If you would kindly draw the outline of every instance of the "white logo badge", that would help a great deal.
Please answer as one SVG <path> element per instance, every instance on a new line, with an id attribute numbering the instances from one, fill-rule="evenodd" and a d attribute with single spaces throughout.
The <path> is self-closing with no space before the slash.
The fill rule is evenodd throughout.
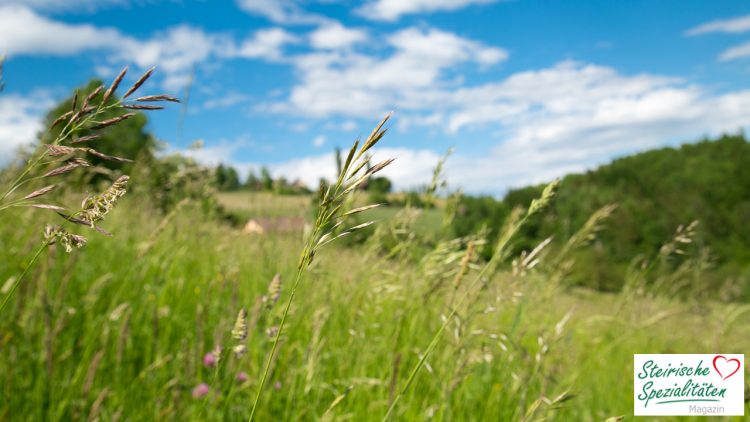
<path id="1" fill-rule="evenodd" d="M 639 416 L 661 415 L 666 416 L 707 415 L 744 416 L 744 354 L 635 354 L 634 359 L 634 415 Z"/>

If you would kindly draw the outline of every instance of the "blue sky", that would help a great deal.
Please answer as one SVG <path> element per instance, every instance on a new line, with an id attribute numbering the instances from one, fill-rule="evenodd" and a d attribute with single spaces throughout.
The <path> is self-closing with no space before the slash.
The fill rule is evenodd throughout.
<path id="1" fill-rule="evenodd" d="M 425 183 L 439 156 L 451 146 L 456 149 L 446 168 L 450 183 L 469 192 L 501 194 L 510 187 L 545 181 L 569 172 L 585 170 L 627 153 L 739 130 L 750 123 L 750 4 L 745 1 L 709 1 L 429 0 L 373 0 L 351 1 L 313 0 L 162 1 L 154 0 L 0 0 L 0 52 L 6 52 L 5 90 L 0 96 L 0 161 L 7 161 L 15 149 L 33 140 L 45 109 L 93 76 L 109 79 L 124 65 L 130 65 L 132 79 L 154 64 L 159 71 L 147 89 L 152 93 L 165 91 L 182 97 L 192 77 L 184 122 L 180 125 L 181 107 L 152 114 L 151 128 L 171 152 L 180 151 L 208 164 L 230 163 L 245 173 L 267 164 L 275 174 L 312 183 L 334 172 L 333 147 L 347 147 L 357 137 L 364 136 L 387 111 L 395 110 L 394 121 L 375 158 L 394 155 L 397 159 L 388 174 L 401 189 Z M 205 141 L 202 150 L 187 149 L 197 139 Z"/>

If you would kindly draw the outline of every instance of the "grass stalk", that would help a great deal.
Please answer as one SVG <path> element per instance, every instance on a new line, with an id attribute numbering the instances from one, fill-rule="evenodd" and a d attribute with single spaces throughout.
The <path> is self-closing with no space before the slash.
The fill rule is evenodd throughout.
<path id="1" fill-rule="evenodd" d="M 17 279 L 14 282 L 11 288 L 7 294 L 3 298 L 2 303 L 0 303 L 0 315 L 8 303 L 13 296 L 15 292 L 26 275 L 30 269 L 34 264 L 41 254 L 44 249 L 48 246 L 48 242 L 43 242 L 37 250 L 31 259 Z"/>
<path id="2" fill-rule="evenodd" d="M 256 393 L 250 416 L 248 421 L 252 421 L 254 417 L 260 397 L 273 361 L 273 358 L 278 347 L 278 344 L 292 303 L 296 294 L 296 291 L 305 268 L 304 266 L 300 266 L 297 271 L 290 295 L 286 303 L 272 347 L 269 355 L 264 366 L 264 370 Z"/>

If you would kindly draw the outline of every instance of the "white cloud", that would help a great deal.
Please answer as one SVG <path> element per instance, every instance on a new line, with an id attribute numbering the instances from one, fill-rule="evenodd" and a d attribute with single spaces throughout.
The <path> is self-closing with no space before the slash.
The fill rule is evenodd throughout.
<path id="1" fill-rule="evenodd" d="M 750 90 L 716 95 L 699 86 L 689 84 L 681 79 L 648 74 L 624 75 L 609 67 L 573 62 L 563 62 L 549 68 L 515 73 L 503 79 L 474 86 L 458 87 L 436 83 L 428 78 L 421 84 L 410 82 L 411 88 L 370 81 L 359 86 L 347 79 L 348 73 L 336 73 L 331 79 L 338 81 L 344 91 L 337 95 L 332 85 L 322 99 L 346 99 L 345 91 L 361 96 L 374 95 L 367 105 L 387 109 L 395 105 L 386 100 L 399 100 L 396 122 L 408 128 L 421 126 L 466 138 L 469 133 L 480 133 L 486 146 L 495 144 L 478 155 L 462 153 L 463 145 L 456 145 L 458 153 L 448 161 L 447 170 L 450 182 L 471 192 L 503 193 L 508 187 L 542 182 L 569 172 L 580 171 L 609 161 L 612 157 L 661 146 L 669 142 L 688 141 L 704 134 L 713 135 L 750 125 L 750 116 L 745 112 L 750 106 Z M 396 157 L 404 156 L 413 173 L 394 173 L 394 178 L 406 178 L 397 184 L 403 188 L 428 179 L 437 157 L 419 155 L 427 152 L 408 149 L 397 151 Z M 303 176 L 310 172 L 309 180 L 315 180 L 329 170 L 326 159 L 320 156 L 296 160 L 277 166 L 278 170 L 307 181 Z M 310 97 L 311 114 L 326 117 L 337 115 L 360 116 L 365 110 L 372 117 L 377 115 L 371 107 L 356 108 L 356 101 L 339 107 L 320 106 L 320 98 Z M 382 143 L 387 146 L 390 139 L 401 135 L 390 133 Z M 319 70 L 313 65 L 311 75 Z M 411 159 L 430 163 L 422 165 Z"/>
<path id="2" fill-rule="evenodd" d="M 202 108 L 206 110 L 223 109 L 229 108 L 245 102 L 251 98 L 247 95 L 242 93 L 236 92 L 230 92 L 221 96 L 209 99 L 205 101 Z"/>
<path id="3" fill-rule="evenodd" d="M 87 24 L 70 24 L 50 19 L 22 6 L 11 5 L 0 7 L 0 51 L 6 51 L 11 55 L 73 55 L 89 50 L 98 50 L 108 52 L 110 61 L 121 63 L 135 62 L 140 68 L 147 68 L 157 64 L 165 75 L 165 85 L 170 88 L 176 88 L 186 83 L 192 66 L 213 56 L 221 54 L 230 47 L 229 40 L 224 37 L 207 34 L 200 29 L 184 25 L 171 28 L 157 34 L 147 40 L 140 40 L 124 35 L 114 28 L 102 28 Z"/>
<path id="4" fill-rule="evenodd" d="M 501 193 L 506 187 L 541 182 L 570 172 L 583 170 L 608 161 L 613 157 L 662 145 L 666 142 L 688 141 L 702 134 L 715 134 L 749 125 L 750 119 L 744 110 L 750 105 L 750 91 L 714 96 L 697 86 L 687 85 L 680 80 L 649 75 L 623 76 L 611 68 L 567 62 L 546 70 L 518 73 L 498 83 L 485 85 L 447 95 L 444 100 L 453 104 L 442 112 L 449 132 L 483 125 L 499 131 L 496 146 L 491 153 L 481 157 L 459 156 L 448 165 L 449 178 L 470 190 Z"/>
<path id="5" fill-rule="evenodd" d="M 451 33 L 435 29 L 424 30 L 415 28 L 409 28 L 398 32 L 389 38 L 389 42 L 406 58 L 418 61 L 424 60 L 427 65 L 446 67 L 460 62 L 473 61 L 482 65 L 491 65 L 507 59 L 508 54 L 505 50 L 494 47 L 488 47 L 478 42 L 466 39 Z"/>
<path id="6" fill-rule="evenodd" d="M 286 101 L 269 105 L 270 110 L 294 113 L 311 116 L 325 116 L 336 114 L 351 116 L 369 117 L 380 114 L 393 108 L 412 108 L 415 101 L 422 102 L 418 95 L 428 90 L 453 84 L 444 77 L 447 71 L 467 62 L 485 67 L 504 60 L 508 55 L 503 49 L 488 46 L 436 29 L 406 28 L 386 39 L 393 51 L 391 55 L 383 58 L 345 51 L 316 52 L 292 58 L 301 80 L 292 90 Z"/>
<path id="7" fill-rule="evenodd" d="M 119 61 L 136 63 L 140 68 L 147 68 L 154 65 L 158 65 L 160 71 L 166 74 L 164 84 L 166 88 L 174 91 L 182 88 L 189 83 L 193 68 L 198 64 L 204 62 L 213 57 L 219 57 L 227 55 L 233 48 L 231 39 L 220 35 L 208 34 L 201 29 L 186 25 L 180 25 L 156 34 L 149 39 L 144 41 L 137 40 L 130 38 L 125 39 L 118 45 L 113 47 L 116 51 L 115 56 Z"/>
<path id="8" fill-rule="evenodd" d="M 726 50 L 720 54 L 719 59 L 721 61 L 729 61 L 750 56 L 750 41 L 742 44 L 732 47 Z"/>
<path id="9" fill-rule="evenodd" d="M 148 67 L 158 63 L 160 69 L 169 72 L 183 72 L 195 64 L 206 60 L 213 54 L 229 47 L 229 40 L 219 36 L 206 34 L 203 30 L 186 25 L 180 25 L 154 35 L 151 39 L 144 41 L 128 40 L 121 54 L 121 59 L 133 61 L 141 67 Z"/>
<path id="10" fill-rule="evenodd" d="M 358 126 L 356 122 L 352 120 L 348 120 L 341 123 L 340 128 L 342 130 L 348 132 L 355 130 Z"/>
<path id="11" fill-rule="evenodd" d="M 741 16 L 732 18 L 712 21 L 699 25 L 685 32 L 685 36 L 693 36 L 719 32 L 722 33 L 740 33 L 750 31 L 750 15 Z"/>
<path id="12" fill-rule="evenodd" d="M 26 96 L 14 94 L 6 94 L 0 95 L 0 164 L 6 163 L 13 159 L 15 153 L 21 148 L 32 144 L 37 138 L 37 134 L 42 128 L 42 119 L 45 112 L 52 106 L 53 102 L 46 92 L 36 92 Z"/>
<path id="13" fill-rule="evenodd" d="M 122 41 L 124 37 L 116 29 L 108 28 L 100 28 L 86 24 L 68 24 L 51 20 L 39 15 L 25 7 L 17 5 L 0 6 L 0 51 L 7 51 L 10 55 L 25 54 L 71 55 L 87 50 L 105 48 L 112 48 Z"/>
<path id="14" fill-rule="evenodd" d="M 297 41 L 296 37 L 279 28 L 259 30 L 239 46 L 228 35 L 207 33 L 202 29 L 187 25 L 181 25 L 165 29 L 144 40 L 128 36 L 113 28 L 103 28 L 88 24 L 70 24 L 45 17 L 24 6 L 16 5 L 0 6 L 0 51 L 7 52 L 11 55 L 50 55 L 67 56 L 93 50 L 102 51 L 108 54 L 109 64 L 100 68 L 112 68 L 114 64 L 134 63 L 143 69 L 156 65 L 164 76 L 164 86 L 171 90 L 179 89 L 189 82 L 193 68 L 212 59 L 222 59 L 239 57 L 269 60 L 279 60 L 284 45 Z"/>
<path id="15" fill-rule="evenodd" d="M 310 42 L 313 48 L 320 49 L 339 49 L 352 47 L 353 45 L 365 42 L 368 38 L 367 32 L 362 29 L 346 28 L 337 22 L 324 25 L 318 28 L 310 34 Z"/>
<path id="16" fill-rule="evenodd" d="M 270 60 L 279 60 L 282 56 L 282 50 L 285 45 L 295 43 L 299 41 L 297 37 L 290 33 L 280 28 L 270 28 L 272 29 L 259 30 L 251 37 L 241 44 L 232 55 L 239 57 L 252 58 L 260 58 Z"/>
<path id="17" fill-rule="evenodd" d="M 216 166 L 220 164 L 231 164 L 233 156 L 237 150 L 241 148 L 244 141 L 238 141 L 230 142 L 221 140 L 218 144 L 206 146 L 204 143 L 200 148 L 190 148 L 182 150 L 171 149 L 167 151 L 167 154 L 176 152 L 182 155 L 193 159 L 200 164 L 208 166 Z"/>
<path id="18" fill-rule="evenodd" d="M 391 21 L 398 20 L 402 15 L 441 11 L 451 11 L 466 7 L 475 4 L 485 4 L 493 2 L 497 0 L 388 0 L 371 0 L 356 11 L 365 18 L 374 20 Z"/>
<path id="19" fill-rule="evenodd" d="M 325 144 L 326 140 L 326 137 L 322 135 L 318 135 L 313 139 L 312 143 L 316 148 L 320 148 L 321 147 Z"/>
<path id="20" fill-rule="evenodd" d="M 328 22 L 329 18 L 314 14 L 305 12 L 295 0 L 237 0 L 238 7 L 248 13 L 262 16 L 275 23 L 282 24 L 320 24 Z"/>

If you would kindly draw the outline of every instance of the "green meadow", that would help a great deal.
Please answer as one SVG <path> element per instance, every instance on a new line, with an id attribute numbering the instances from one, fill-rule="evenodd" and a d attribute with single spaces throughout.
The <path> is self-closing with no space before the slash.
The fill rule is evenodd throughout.
<path id="1" fill-rule="evenodd" d="M 520 420 L 599 421 L 632 414 L 632 354 L 719 351 L 739 353 L 750 349 L 750 306 L 740 303 L 720 303 L 699 297 L 678 300 L 637 289 L 613 294 L 582 288 L 566 288 L 564 272 L 546 264 L 553 256 L 543 256 L 534 268 L 521 270 L 516 257 L 508 257 L 493 276 L 466 290 L 483 263 L 476 257 L 465 263 L 467 243 L 435 238 L 411 228 L 427 215 L 416 209 L 417 218 L 406 218 L 404 209 L 380 222 L 376 233 L 357 245 L 334 243 L 324 248 L 302 279 L 257 411 L 258 420 L 381 420 L 460 295 L 469 292 L 391 416 L 396 420 Z M 303 244 L 302 234 L 250 235 L 205 213 L 198 203 L 186 202 L 174 213 L 163 216 L 143 197 L 125 198 L 105 221 L 112 238 L 92 235 L 86 247 L 68 254 L 55 245 L 45 251 L 0 318 L 1 419 L 13 420 L 247 420 L 273 340 L 268 331 L 277 326 Z M 1 278 L 7 286 L 23 269 L 39 242 L 41 227 L 52 217 L 42 210 L 12 210 L 0 224 Z M 284 213 L 304 204 L 312 216 L 311 199 L 239 192 L 221 200 L 241 212 Z M 204 356 L 219 347 L 231 348 L 233 324 L 240 308 L 248 309 L 247 353 L 239 358 L 227 352 L 213 365 L 204 365 Z M 281 275 L 281 300 L 270 306 L 262 302 L 276 273 Z M 405 246 L 401 253 L 383 254 L 385 238 Z M 192 391 L 201 383 L 208 385 L 208 394 L 196 399 Z"/>

